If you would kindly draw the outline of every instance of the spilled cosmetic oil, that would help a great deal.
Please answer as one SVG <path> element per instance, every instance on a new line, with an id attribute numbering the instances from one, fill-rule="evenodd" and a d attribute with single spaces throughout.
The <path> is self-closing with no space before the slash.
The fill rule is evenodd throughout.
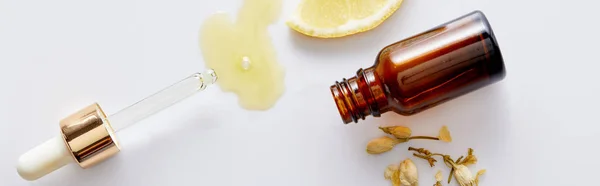
<path id="1" fill-rule="evenodd" d="M 283 94 L 284 88 L 284 69 L 277 61 L 276 54 L 267 29 L 269 25 L 275 22 L 279 16 L 282 2 L 278 0 L 244 0 L 242 8 L 238 12 L 236 20 L 226 13 L 218 13 L 210 17 L 203 23 L 200 33 L 200 45 L 206 66 L 215 70 L 219 75 L 219 85 L 223 91 L 230 91 L 236 93 L 240 104 L 243 108 L 253 110 L 265 110 L 271 108 Z"/>

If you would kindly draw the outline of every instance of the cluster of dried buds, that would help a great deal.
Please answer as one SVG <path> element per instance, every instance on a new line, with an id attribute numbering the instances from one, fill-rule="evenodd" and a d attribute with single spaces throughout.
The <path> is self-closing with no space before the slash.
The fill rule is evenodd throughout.
<path id="1" fill-rule="evenodd" d="M 474 176 L 466 166 L 477 164 L 477 158 L 473 153 L 473 149 L 470 148 L 466 156 L 461 156 L 455 161 L 449 155 L 437 153 L 433 153 L 423 148 L 417 148 L 409 147 L 408 150 L 416 152 L 412 155 L 421 159 L 427 160 L 432 168 L 437 161 L 434 157 L 440 157 L 443 161 L 450 169 L 448 182 L 449 184 L 453 176 L 460 186 L 476 186 L 479 182 L 479 176 L 485 173 L 485 170 L 481 170 Z M 451 142 L 452 138 L 446 125 L 440 129 L 437 137 L 427 136 L 413 136 L 410 128 L 402 126 L 391 126 L 389 127 L 379 127 L 383 132 L 390 135 L 373 139 L 368 142 L 366 150 L 368 154 L 379 154 L 390 151 L 398 144 L 407 142 L 416 139 L 437 140 L 445 142 Z M 392 164 L 387 167 L 384 173 L 385 179 L 390 180 L 394 186 L 418 186 L 418 177 L 417 168 L 411 159 L 408 158 L 398 164 Z M 442 186 L 442 172 L 438 171 L 435 175 L 436 182 L 433 186 Z"/>
<path id="2" fill-rule="evenodd" d="M 476 164 L 478 160 L 474 153 L 473 149 L 469 148 L 468 152 L 466 156 L 460 156 L 455 162 L 449 155 L 437 153 L 433 153 L 423 148 L 417 148 L 409 147 L 408 151 L 415 151 L 414 156 L 428 161 L 431 167 L 433 167 L 437 161 L 434 157 L 440 157 L 444 162 L 451 170 L 448 179 L 448 183 L 450 183 L 453 175 L 460 186 L 477 186 L 479 183 L 479 177 L 487 171 L 484 169 L 478 171 L 476 175 L 473 175 L 467 166 Z M 439 176 L 438 177 L 437 173 L 435 177 L 437 182 L 434 186 L 441 186 L 441 172 L 438 172 Z"/>

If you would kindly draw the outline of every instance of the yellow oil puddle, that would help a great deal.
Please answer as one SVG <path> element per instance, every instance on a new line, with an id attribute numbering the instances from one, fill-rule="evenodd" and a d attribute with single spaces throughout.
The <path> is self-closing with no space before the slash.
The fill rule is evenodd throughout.
<path id="1" fill-rule="evenodd" d="M 206 66 L 215 70 L 219 77 L 218 83 L 222 90 L 237 94 L 241 106 L 246 109 L 253 110 L 265 110 L 271 108 L 284 93 L 284 69 L 277 61 L 276 53 L 267 29 L 269 25 L 275 22 L 279 16 L 282 4 L 281 0 L 244 0 L 242 8 L 238 12 L 236 19 L 226 13 L 216 13 L 203 22 L 200 33 L 200 45 Z"/>

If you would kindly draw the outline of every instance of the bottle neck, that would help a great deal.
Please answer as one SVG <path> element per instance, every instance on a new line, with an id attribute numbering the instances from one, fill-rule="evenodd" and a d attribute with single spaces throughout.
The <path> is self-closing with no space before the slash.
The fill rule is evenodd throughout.
<path id="1" fill-rule="evenodd" d="M 355 121 L 355 123 L 360 119 L 364 119 L 366 116 L 371 115 L 378 117 L 384 112 L 388 110 L 388 103 L 385 86 L 376 72 L 373 67 L 365 69 L 359 69 L 356 76 L 349 79 L 344 79 L 340 82 L 337 82 L 333 85 L 330 88 L 340 114 L 345 124 Z"/>

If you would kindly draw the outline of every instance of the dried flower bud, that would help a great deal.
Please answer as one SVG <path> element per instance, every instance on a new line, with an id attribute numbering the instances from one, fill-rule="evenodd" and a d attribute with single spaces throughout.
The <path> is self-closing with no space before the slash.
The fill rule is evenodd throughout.
<path id="1" fill-rule="evenodd" d="M 423 148 L 419 148 L 409 147 L 408 150 L 410 151 L 414 151 L 424 155 L 431 155 L 432 153 L 430 151 Z"/>
<path id="2" fill-rule="evenodd" d="M 413 162 L 412 160 L 407 158 L 407 159 L 403 161 L 400 165 L 400 176 L 399 174 L 400 182 L 405 186 L 417 186 L 418 184 L 418 174 L 416 166 Z"/>
<path id="3" fill-rule="evenodd" d="M 476 164 L 478 160 L 476 156 L 474 155 L 469 155 L 459 164 L 467 166 L 471 165 Z"/>
<path id="4" fill-rule="evenodd" d="M 436 162 L 438 161 L 431 157 L 427 159 L 427 160 L 431 167 L 434 167 Z"/>
<path id="5" fill-rule="evenodd" d="M 400 172 L 399 170 L 395 172 L 394 173 L 394 174 L 391 180 L 393 186 L 401 186 L 400 175 L 399 177 Z"/>
<path id="6" fill-rule="evenodd" d="M 410 128 L 402 126 L 392 126 L 390 127 L 379 127 L 382 131 L 388 134 L 390 134 L 394 136 L 399 139 L 406 139 L 410 137 L 411 137 L 412 132 Z"/>
<path id="7" fill-rule="evenodd" d="M 477 158 L 474 154 L 474 150 L 471 148 L 469 148 L 467 157 L 463 160 L 462 161 L 458 161 L 460 165 L 461 164 L 467 166 L 471 165 L 476 164 L 478 160 Z"/>
<path id="8" fill-rule="evenodd" d="M 384 173 L 384 178 L 388 180 L 391 180 L 394 174 L 398 171 L 399 171 L 399 165 L 395 164 L 389 164 Z"/>
<path id="9" fill-rule="evenodd" d="M 452 140 L 452 138 L 448 129 L 447 126 L 444 126 L 440 129 L 438 138 L 442 141 L 447 142 L 451 142 Z"/>
<path id="10" fill-rule="evenodd" d="M 485 173 L 486 173 L 486 169 L 481 169 L 483 170 L 479 170 L 476 175 L 475 180 L 475 184 L 478 185 L 479 183 L 479 177 Z"/>
<path id="11" fill-rule="evenodd" d="M 472 175 L 471 172 L 466 166 L 462 165 L 457 165 L 455 168 L 454 175 L 459 185 L 464 186 L 471 186 L 475 185 L 475 180 Z"/>
<path id="12" fill-rule="evenodd" d="M 390 164 L 386 169 L 384 173 L 384 178 L 391 181 L 393 185 L 394 186 L 400 186 L 401 184 L 399 177 L 399 165 L 397 164 Z"/>
<path id="13" fill-rule="evenodd" d="M 435 174 L 435 179 L 437 182 L 441 182 L 443 180 L 443 176 L 441 170 L 437 170 L 439 171 Z"/>
<path id="14" fill-rule="evenodd" d="M 396 140 L 386 136 L 383 137 L 377 138 L 376 138 L 368 142 L 366 150 L 368 154 L 378 154 L 383 153 L 389 151 L 398 143 Z"/>
<path id="15" fill-rule="evenodd" d="M 434 185 L 435 186 L 442 186 L 441 182 L 443 178 L 441 177 L 443 176 L 441 170 L 437 170 L 439 171 L 435 174 L 435 178 L 436 182 Z"/>

